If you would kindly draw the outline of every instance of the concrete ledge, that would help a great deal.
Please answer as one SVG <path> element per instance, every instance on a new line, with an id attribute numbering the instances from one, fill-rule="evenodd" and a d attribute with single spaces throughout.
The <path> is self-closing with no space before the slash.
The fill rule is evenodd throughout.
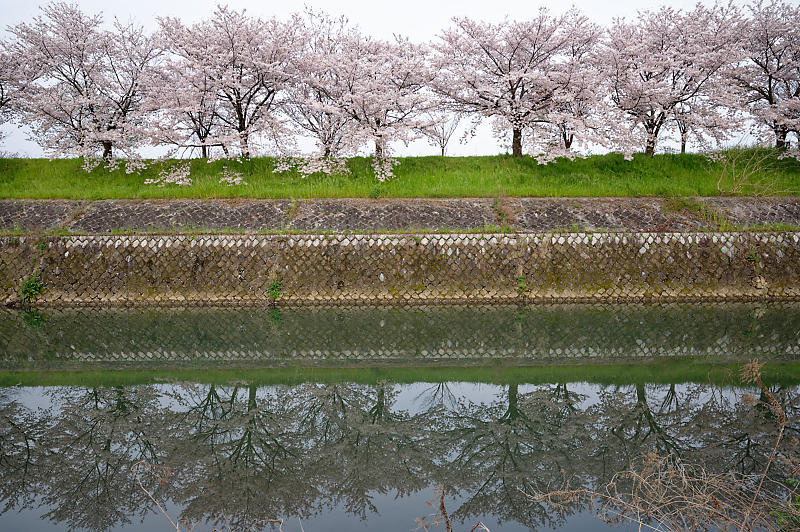
<path id="1" fill-rule="evenodd" d="M 701 233 L 579 233 L 367 235 L 267 235 L 0 237 L 0 296 L 6 304 L 16 304 L 24 281 L 36 275 L 44 284 L 36 305 L 233 304 L 417 304 L 471 302 L 782 300 L 800 299 L 800 232 L 745 233 Z"/>
<path id="2" fill-rule="evenodd" d="M 523 198 L 363 199 L 354 198 L 289 200 L 228 199 L 114 200 L 79 201 L 67 200 L 0 200 L 0 234 L 84 234 L 289 233 L 376 232 L 463 232 L 497 230 L 502 227 L 519 232 L 649 232 L 720 231 L 753 229 L 796 230 L 800 225 L 800 197 L 790 197 L 648 198 Z"/>

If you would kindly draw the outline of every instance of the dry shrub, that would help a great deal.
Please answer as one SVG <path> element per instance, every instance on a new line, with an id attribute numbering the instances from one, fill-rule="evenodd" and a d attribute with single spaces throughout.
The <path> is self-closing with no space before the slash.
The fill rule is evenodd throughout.
<path id="1" fill-rule="evenodd" d="M 423 530 L 427 532 L 443 524 L 446 532 L 453 532 L 453 526 L 445 504 L 445 491 L 443 486 L 437 486 L 434 490 L 436 497 L 427 503 L 430 507 L 438 506 L 438 512 L 429 514 L 415 520 L 417 526 L 416 530 Z M 492 532 L 482 522 L 478 521 L 470 530 L 470 532 L 480 531 L 487 532 Z"/>
<path id="2" fill-rule="evenodd" d="M 604 521 L 611 524 L 627 521 L 638 523 L 642 528 L 663 531 L 736 530 L 783 530 L 775 514 L 800 516 L 800 511 L 785 498 L 775 494 L 785 491 L 785 486 L 775 486 L 778 490 L 765 490 L 762 482 L 773 483 L 759 475 L 713 474 L 700 467 L 684 464 L 670 455 L 647 454 L 627 470 L 616 474 L 611 481 L 600 490 L 566 488 L 532 496 L 534 500 L 547 503 L 555 508 L 565 510 L 571 505 L 586 503 Z"/>
<path id="3" fill-rule="evenodd" d="M 777 189 L 778 181 L 775 165 L 777 158 L 775 150 L 764 148 L 733 148 L 728 150 L 710 153 L 705 156 L 710 161 L 709 171 L 717 177 L 716 185 L 718 192 L 722 195 L 743 195 L 756 196 L 775 195 L 788 192 Z"/>
<path id="4" fill-rule="evenodd" d="M 665 531 L 734 530 L 745 531 L 760 530 L 775 531 L 800 529 L 800 494 L 798 483 L 792 479 L 787 483 L 769 477 L 769 470 L 775 462 L 786 424 L 786 415 L 778 402 L 762 380 L 762 364 L 756 360 L 744 365 L 741 374 L 742 382 L 758 386 L 766 400 L 762 400 L 774 415 L 778 431 L 773 449 L 763 472 L 749 475 L 730 472 L 720 474 L 712 473 L 699 466 L 685 463 L 674 455 L 661 456 L 653 453 L 642 456 L 600 489 L 570 488 L 567 483 L 559 489 L 529 495 L 534 501 L 547 503 L 561 513 L 566 513 L 573 506 L 585 504 L 608 524 L 630 521 L 639 524 L 640 528 Z M 797 463 L 792 463 L 788 469 L 798 472 Z"/>

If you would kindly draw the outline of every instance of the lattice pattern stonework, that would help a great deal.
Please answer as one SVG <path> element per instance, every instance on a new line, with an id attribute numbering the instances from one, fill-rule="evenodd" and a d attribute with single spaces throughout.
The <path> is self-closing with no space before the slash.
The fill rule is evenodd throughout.
<path id="1" fill-rule="evenodd" d="M 631 233 L 348 235 L 71 236 L 67 237 L 3 237 L 0 241 L 0 291 L 6 303 L 17 302 L 23 281 L 37 275 L 43 285 L 36 304 L 233 304 L 272 302 L 282 305 L 294 304 L 565 301 L 800 299 L 800 232 L 700 233 Z"/>

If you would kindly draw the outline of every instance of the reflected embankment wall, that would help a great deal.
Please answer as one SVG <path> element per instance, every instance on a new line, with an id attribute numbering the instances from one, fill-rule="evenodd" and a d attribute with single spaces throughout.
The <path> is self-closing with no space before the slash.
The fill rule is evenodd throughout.
<path id="1" fill-rule="evenodd" d="M 211 307 L 61 308 L 0 311 L 0 363 L 5 369 L 90 367 L 283 367 L 316 366 L 349 367 L 368 366 L 487 365 L 606 364 L 692 358 L 713 363 L 749 360 L 796 361 L 800 356 L 800 303 L 783 302 L 708 304 L 691 303 L 604 305 L 574 304 L 511 306 L 350 307 L 246 308 Z"/>

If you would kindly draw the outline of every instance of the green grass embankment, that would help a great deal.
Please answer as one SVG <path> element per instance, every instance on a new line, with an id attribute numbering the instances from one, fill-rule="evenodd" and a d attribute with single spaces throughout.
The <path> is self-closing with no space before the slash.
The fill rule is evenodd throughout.
<path id="1" fill-rule="evenodd" d="M 175 161 L 155 163 L 140 174 L 126 174 L 122 169 L 111 172 L 99 168 L 88 174 L 82 169 L 82 161 L 77 159 L 0 159 L 0 198 L 59 199 L 168 198 L 288 198 L 382 197 L 391 198 L 416 197 L 428 198 L 522 196 L 614 197 L 618 196 L 718 196 L 717 180 L 722 167 L 697 154 L 674 155 L 664 154 L 649 158 L 640 154 L 628 162 L 618 153 L 572 160 L 561 160 L 541 166 L 531 157 L 514 158 L 507 155 L 466 157 L 401 157 L 392 180 L 380 184 L 373 175 L 369 158 L 353 158 L 346 161 L 351 175 L 314 175 L 304 178 L 295 172 L 273 173 L 275 160 L 267 157 L 232 163 L 220 161 L 210 163 L 197 159 L 191 161 L 192 186 L 169 185 L 164 187 L 144 184 L 145 179 L 156 177 L 161 169 Z M 793 159 L 773 160 L 769 161 L 769 169 L 750 177 L 753 181 L 764 178 L 772 185 L 768 192 L 775 194 L 800 194 L 800 163 Z M 242 173 L 247 185 L 231 186 L 219 183 L 219 176 L 225 165 Z"/>

